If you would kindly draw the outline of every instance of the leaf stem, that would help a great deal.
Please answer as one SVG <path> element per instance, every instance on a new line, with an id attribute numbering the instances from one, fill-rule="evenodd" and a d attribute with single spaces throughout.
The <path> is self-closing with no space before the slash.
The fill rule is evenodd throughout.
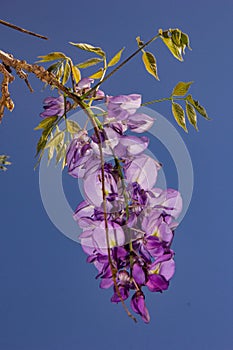
<path id="1" fill-rule="evenodd" d="M 144 106 L 152 104 L 166 101 L 179 100 L 185 100 L 188 98 L 184 97 L 179 97 L 172 96 L 165 98 L 157 99 L 143 103 L 142 102 L 141 106 Z"/>

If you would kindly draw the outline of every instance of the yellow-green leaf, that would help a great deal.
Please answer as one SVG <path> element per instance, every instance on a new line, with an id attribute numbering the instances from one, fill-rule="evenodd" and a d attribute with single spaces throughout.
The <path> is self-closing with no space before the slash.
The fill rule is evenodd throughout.
<path id="1" fill-rule="evenodd" d="M 51 126 L 56 121 L 58 117 L 56 116 L 51 116 L 53 117 L 49 117 L 44 119 L 39 123 L 37 127 L 34 128 L 34 130 L 45 129 Z"/>
<path id="2" fill-rule="evenodd" d="M 76 67 L 81 68 L 81 69 L 90 67 L 99 63 L 103 61 L 103 59 L 101 58 L 93 58 L 89 59 L 83 62 L 76 65 Z"/>
<path id="3" fill-rule="evenodd" d="M 59 67 L 59 65 L 62 63 L 59 62 L 55 62 L 57 63 L 54 63 L 47 68 L 47 71 L 52 72 L 56 71 Z"/>
<path id="4" fill-rule="evenodd" d="M 171 34 L 171 38 L 174 44 L 179 47 L 180 45 L 181 47 L 181 32 L 178 28 L 176 29 L 170 30 Z"/>
<path id="5" fill-rule="evenodd" d="M 106 56 L 104 51 L 99 47 L 95 47 L 89 44 L 85 43 L 76 43 L 70 42 L 70 44 L 78 48 L 89 52 L 93 52 L 100 56 L 104 57 Z"/>
<path id="6" fill-rule="evenodd" d="M 182 47 L 177 46 L 173 41 L 171 36 L 171 32 L 169 31 L 165 31 L 163 32 L 161 28 L 159 31 L 159 34 L 164 43 L 168 48 L 174 57 L 178 59 L 179 61 L 183 61 L 182 52 Z"/>
<path id="7" fill-rule="evenodd" d="M 58 152 L 57 151 L 56 160 L 56 164 L 57 164 L 66 157 L 66 148 L 67 148 L 66 144 L 63 144 L 60 148 Z"/>
<path id="8" fill-rule="evenodd" d="M 38 58 L 41 58 L 41 60 L 37 62 L 45 62 L 61 59 L 65 59 L 67 58 L 66 55 L 61 52 L 53 52 L 51 53 L 50 53 L 46 55 L 42 56 L 38 56 Z"/>
<path id="9" fill-rule="evenodd" d="M 193 82 L 193 81 L 189 82 L 178 82 L 178 83 L 174 88 L 172 92 L 172 95 L 175 96 L 184 96 L 188 91 L 190 87 Z"/>
<path id="10" fill-rule="evenodd" d="M 65 85 L 68 80 L 70 76 L 71 68 L 70 70 L 70 65 L 68 60 L 66 60 L 66 64 L 65 65 L 63 77 L 62 82 L 63 85 Z"/>
<path id="11" fill-rule="evenodd" d="M 61 78 L 64 72 L 64 65 L 65 64 L 61 63 L 55 75 L 56 75 L 56 78 L 59 79 Z"/>
<path id="12" fill-rule="evenodd" d="M 71 120 L 67 120 L 66 123 L 67 127 L 67 131 L 72 134 L 75 134 L 79 132 L 80 130 L 80 126 L 75 121 Z"/>
<path id="13" fill-rule="evenodd" d="M 81 77 L 81 73 L 79 69 L 75 66 L 72 65 L 72 73 L 76 83 L 78 83 L 80 81 Z"/>
<path id="14" fill-rule="evenodd" d="M 103 69 L 102 68 L 100 69 L 95 73 L 93 74 L 88 78 L 96 79 L 100 79 L 102 77 L 103 73 Z"/>
<path id="15" fill-rule="evenodd" d="M 188 119 L 191 125 L 192 124 L 196 130 L 198 130 L 197 125 L 197 117 L 194 107 L 186 101 L 186 112 Z"/>
<path id="16" fill-rule="evenodd" d="M 175 119 L 179 126 L 180 126 L 187 132 L 186 124 L 185 119 L 185 114 L 183 108 L 178 103 L 172 102 L 172 112 Z"/>
<path id="17" fill-rule="evenodd" d="M 7 169 L 7 167 L 5 166 L 11 165 L 11 162 L 10 162 L 6 160 L 10 157 L 6 155 L 0 155 L 0 170 L 6 171 Z"/>
<path id="18" fill-rule="evenodd" d="M 53 147 L 55 146 L 51 146 L 48 151 L 48 166 L 50 162 L 53 157 L 55 148 Z"/>
<path id="19" fill-rule="evenodd" d="M 49 146 L 48 155 L 48 166 L 50 162 L 53 157 L 55 148 L 53 147 L 55 146 L 51 146 L 50 148 Z M 51 140 L 53 138 L 53 134 L 51 131 L 50 138 Z"/>
<path id="20" fill-rule="evenodd" d="M 61 131 L 59 132 L 46 144 L 45 148 L 48 148 L 52 146 L 56 148 L 61 142 L 63 142 L 64 137 L 64 133 L 65 132 Z"/>
<path id="21" fill-rule="evenodd" d="M 122 52 L 123 52 L 125 48 L 122 48 L 121 50 L 116 53 L 116 55 L 114 55 L 114 56 L 110 61 L 108 64 L 108 68 L 109 67 L 113 66 L 117 64 L 121 58 Z"/>
<path id="22" fill-rule="evenodd" d="M 46 135 L 42 133 L 42 134 L 37 144 L 37 147 L 36 156 L 44 149 L 46 144 L 48 135 Z"/>
<path id="23" fill-rule="evenodd" d="M 189 38 L 187 34 L 182 32 L 180 29 L 176 28 L 177 29 L 171 29 L 164 31 L 161 29 L 159 30 L 159 34 L 161 38 L 165 44 L 169 49 L 173 55 L 173 56 L 177 58 L 178 60 L 183 61 L 182 52 L 184 55 L 186 46 L 191 50 L 191 48 L 189 42 Z"/>
<path id="24" fill-rule="evenodd" d="M 188 95 L 187 97 L 187 101 L 195 108 L 197 112 L 201 114 L 205 119 L 210 120 L 210 118 L 209 118 L 207 113 L 204 107 L 201 105 L 200 104 L 198 100 L 194 100 L 192 97 L 192 95 Z"/>
<path id="25" fill-rule="evenodd" d="M 142 55 L 142 59 L 144 63 L 146 70 L 158 80 L 159 80 L 159 78 L 157 72 L 157 65 L 156 60 L 153 54 L 149 52 L 144 51 Z"/>
<path id="26" fill-rule="evenodd" d="M 187 34 L 182 32 L 181 35 L 181 41 L 182 49 L 183 53 L 185 53 L 185 49 L 187 46 L 189 50 L 192 50 L 190 46 L 190 42 L 189 37 Z"/>

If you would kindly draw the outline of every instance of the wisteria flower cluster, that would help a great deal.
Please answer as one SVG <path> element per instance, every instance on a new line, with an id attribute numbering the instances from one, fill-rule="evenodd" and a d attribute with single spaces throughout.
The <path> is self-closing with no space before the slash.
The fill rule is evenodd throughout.
<path id="1" fill-rule="evenodd" d="M 87 130 L 81 130 L 75 136 L 68 149 L 66 157 L 69 174 L 75 178 L 82 178 L 85 196 L 85 200 L 79 204 L 74 214 L 74 218 L 84 232 L 80 235 L 82 248 L 88 256 L 87 261 L 94 264 L 97 270 L 101 288 L 113 288 L 112 303 L 123 302 L 131 296 L 130 304 L 133 311 L 141 316 L 144 322 L 149 323 L 150 317 L 145 302 L 144 287 L 153 292 L 161 292 L 167 289 L 175 270 L 174 253 L 171 247 L 175 229 L 177 225 L 176 221 L 182 209 L 182 200 L 178 191 L 171 189 L 163 190 L 155 187 L 160 164 L 145 153 L 150 140 L 144 136 L 135 136 L 132 132 L 140 134 L 150 129 L 154 120 L 146 114 L 140 113 L 141 95 L 132 94 L 110 97 L 106 98 L 106 109 L 102 129 L 89 136 Z"/>
<path id="2" fill-rule="evenodd" d="M 161 29 L 149 40 L 145 42 L 137 35 L 137 49 L 122 61 L 124 47 L 109 59 L 105 51 L 100 47 L 85 43 L 69 43 L 74 47 L 93 56 L 85 61 L 73 63 L 73 59 L 62 52 L 58 51 L 39 56 L 41 62 L 50 64 L 46 69 L 38 64 L 30 64 L 23 60 L 16 59 L 10 54 L 0 51 L 2 80 L 0 102 L 0 124 L 5 110 L 13 111 L 14 104 L 9 91 L 9 85 L 15 78 L 12 73 L 24 80 L 32 92 L 27 73 L 32 74 L 38 79 L 58 92 L 58 97 L 50 96 L 44 100 L 44 110 L 40 115 L 42 120 L 35 129 L 42 131 L 36 148 L 37 166 L 48 148 L 48 163 L 55 154 L 56 164 L 62 162 L 62 169 L 67 166 L 69 175 L 77 179 L 82 179 L 85 200 L 79 204 L 74 214 L 74 218 L 83 231 L 79 237 L 84 251 L 88 256 L 87 261 L 94 264 L 98 272 L 96 278 L 100 279 L 100 288 L 113 288 L 112 303 L 121 303 L 128 315 L 135 320 L 125 303 L 129 297 L 132 311 L 141 316 L 144 322 L 149 323 L 150 317 L 145 302 L 145 291 L 162 292 L 167 289 L 175 270 L 174 252 L 171 248 L 178 217 L 182 209 L 182 200 L 179 192 L 171 188 L 161 189 L 156 186 L 157 178 L 161 165 L 158 161 L 148 155 L 149 138 L 142 134 L 150 129 L 154 122 L 153 118 L 141 112 L 142 99 L 140 94 L 108 96 L 100 89 L 105 81 L 110 78 L 139 53 L 146 71 L 155 79 L 159 80 L 156 58 L 152 52 L 146 51 L 147 46 L 160 39 L 176 60 L 183 61 L 186 47 L 191 50 L 189 36 L 178 28 L 165 30 Z M 144 105 L 168 101 L 171 105 L 171 111 L 176 123 L 187 133 L 187 121 L 197 130 L 197 113 L 208 120 L 206 109 L 189 92 L 193 81 L 178 81 L 169 96 L 145 102 Z M 67 113 L 81 107 L 93 127 L 93 133 L 89 132 L 73 120 L 68 119 Z M 9 165 L 6 155 L 0 155 L 0 170 L 6 170 L 5 165 Z M 97 70 L 83 78 L 80 70 L 98 66 Z M 92 105 L 99 100 L 106 102 L 105 108 Z M 65 120 L 65 128 L 61 131 L 58 123 Z M 46 37 L 24 30 L 22 31 L 45 39 Z M 95 114 L 96 109 L 100 112 L 100 116 Z M 94 80 L 98 80 L 93 87 Z"/>

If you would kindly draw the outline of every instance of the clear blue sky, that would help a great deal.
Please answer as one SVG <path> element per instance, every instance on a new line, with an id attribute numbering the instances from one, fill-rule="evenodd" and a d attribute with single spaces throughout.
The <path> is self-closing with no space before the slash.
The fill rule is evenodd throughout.
<path id="1" fill-rule="evenodd" d="M 87 42 L 102 46 L 110 56 L 123 46 L 127 46 L 127 54 L 136 48 L 135 37 L 139 35 L 147 41 L 159 28 L 165 29 L 178 27 L 189 34 L 193 51 L 186 54 L 184 63 L 174 60 L 162 43 L 155 44 L 148 49 L 155 53 L 158 60 L 160 83 L 145 73 L 138 57 L 105 84 L 104 90 L 111 94 L 142 93 L 146 100 L 168 96 L 174 85 L 180 80 L 186 81 L 195 80 L 192 92 L 208 110 L 211 122 L 199 119 L 199 133 L 191 129 L 188 135 L 179 130 L 191 155 L 194 169 L 195 185 L 192 202 L 187 215 L 177 231 L 174 244 L 177 268 L 169 290 L 161 295 L 147 294 L 147 302 L 152 318 L 149 326 L 140 321 L 136 326 L 124 313 L 122 307 L 110 304 L 111 292 L 100 290 L 94 277 L 96 272 L 94 268 L 86 263 L 81 247 L 61 234 L 50 221 L 43 207 L 39 193 L 38 172 L 33 170 L 35 149 L 39 134 L 32 130 L 38 124 L 43 100 L 47 93 L 41 93 L 42 85 L 34 79 L 30 80 L 36 92 L 31 95 L 22 81 L 16 81 L 11 88 L 16 106 L 13 113 L 7 113 L 0 128 L 0 153 L 10 153 L 12 164 L 8 172 L 0 174 L 1 214 L 0 253 L 0 350 L 106 350 L 111 349 L 210 350 L 231 350 L 233 346 L 232 332 L 233 316 L 233 265 L 232 250 L 233 244 L 231 219 L 232 213 L 232 95 L 232 59 L 233 55 L 232 36 L 232 0 L 217 1 L 124 1 L 112 2 L 108 1 L 44 1 L 36 2 L 22 0 L 13 4 L 6 1 L 1 3 L 1 18 L 46 35 L 51 39 L 47 42 L 25 35 L 1 25 L 0 30 L 2 49 L 30 62 L 36 61 L 37 56 L 53 51 L 64 51 L 76 58 L 79 52 L 68 45 L 68 41 Z M 153 106 L 173 123 L 169 103 Z M 66 177 L 66 187 L 73 205 L 78 201 L 69 189 L 74 183 Z"/>

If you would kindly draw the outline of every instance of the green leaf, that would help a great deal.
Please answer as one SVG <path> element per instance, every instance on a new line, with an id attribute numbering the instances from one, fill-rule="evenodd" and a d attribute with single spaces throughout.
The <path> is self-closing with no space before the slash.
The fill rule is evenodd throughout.
<path id="1" fill-rule="evenodd" d="M 81 74 L 79 68 L 78 70 L 77 66 L 73 66 L 72 64 L 72 73 L 76 83 L 77 83 L 79 82 L 81 78 Z"/>
<path id="2" fill-rule="evenodd" d="M 175 58 L 176 58 L 180 61 L 182 62 L 183 60 L 182 53 L 181 55 L 182 49 L 177 47 L 172 41 L 171 38 L 162 38 L 163 41 Z"/>
<path id="3" fill-rule="evenodd" d="M 55 149 L 54 145 L 53 147 L 52 145 L 50 148 L 49 146 L 48 155 L 48 166 L 50 162 L 53 157 Z M 51 140 L 53 137 L 53 135 L 51 131 L 50 138 Z"/>
<path id="4" fill-rule="evenodd" d="M 179 126 L 180 126 L 187 132 L 186 124 L 185 119 L 185 114 L 183 108 L 178 103 L 172 102 L 172 112 L 175 119 Z"/>
<path id="5" fill-rule="evenodd" d="M 81 68 L 81 69 L 90 67 L 99 63 L 103 61 L 103 59 L 101 58 L 93 58 L 89 59 L 83 62 L 76 65 L 76 67 Z"/>
<path id="6" fill-rule="evenodd" d="M 174 88 L 172 92 L 172 96 L 184 96 L 188 91 L 190 87 L 193 82 L 193 81 L 189 82 L 178 82 L 178 83 Z"/>
<path id="7" fill-rule="evenodd" d="M 181 41 L 182 49 L 183 53 L 185 53 L 185 49 L 187 46 L 189 50 L 192 50 L 190 46 L 190 42 L 189 37 L 187 34 L 182 32 L 181 35 Z"/>
<path id="8" fill-rule="evenodd" d="M 205 119 L 210 120 L 210 118 L 209 118 L 207 113 L 204 107 L 201 105 L 200 104 L 198 100 L 194 100 L 192 97 L 192 95 L 188 95 L 187 97 L 187 101 L 195 108 L 198 113 L 202 115 Z"/>
<path id="9" fill-rule="evenodd" d="M 42 134 L 37 144 L 37 148 L 36 157 L 43 149 L 44 151 L 45 146 L 47 142 L 47 137 L 49 136 L 43 133 Z"/>
<path id="10" fill-rule="evenodd" d="M 172 29 L 170 30 L 171 34 L 171 38 L 174 44 L 179 47 L 181 46 L 181 31 L 178 29 L 174 29 L 172 30 Z"/>
<path id="11" fill-rule="evenodd" d="M 64 65 L 62 62 L 58 69 L 56 75 L 57 79 L 60 79 L 62 76 L 64 72 Z"/>
<path id="12" fill-rule="evenodd" d="M 90 76 L 89 77 L 89 78 L 96 79 L 100 79 L 102 77 L 103 73 L 103 68 L 100 69 L 95 73 Z"/>
<path id="13" fill-rule="evenodd" d="M 183 61 L 182 52 L 184 55 L 186 46 L 191 50 L 191 48 L 189 44 L 189 38 L 187 34 L 183 33 L 180 29 L 176 28 L 177 29 L 171 29 L 164 31 L 161 29 L 159 30 L 159 34 L 161 38 L 173 55 L 174 57 L 181 61 Z"/>
<path id="14" fill-rule="evenodd" d="M 41 136 L 37 144 L 36 156 L 40 155 L 39 156 L 39 157 L 34 168 L 35 169 L 38 165 L 39 164 L 42 157 L 44 153 L 45 148 L 48 138 L 52 131 L 53 127 L 53 125 L 48 125 L 43 131 Z"/>
<path id="15" fill-rule="evenodd" d="M 56 160 L 56 164 L 57 164 L 66 157 L 66 153 L 67 145 L 65 144 L 63 144 L 60 148 L 58 152 L 57 151 Z"/>
<path id="16" fill-rule="evenodd" d="M 65 135 L 63 131 L 58 132 L 46 145 L 45 148 L 48 148 L 52 146 L 56 148 L 62 141 L 63 143 L 64 138 L 64 134 Z"/>
<path id="17" fill-rule="evenodd" d="M 174 57 L 178 59 L 179 61 L 183 61 L 182 52 L 182 48 L 177 46 L 173 41 L 171 35 L 170 31 L 162 31 L 162 29 L 160 29 L 159 32 L 159 34 L 164 43 L 168 48 Z"/>
<path id="18" fill-rule="evenodd" d="M 50 162 L 53 157 L 55 149 L 54 146 L 51 146 L 48 151 L 48 166 Z"/>
<path id="19" fill-rule="evenodd" d="M 0 170 L 6 171 L 7 169 L 6 165 L 7 167 L 7 165 L 11 165 L 11 162 L 10 162 L 6 160 L 10 157 L 6 155 L 0 155 Z"/>
<path id="20" fill-rule="evenodd" d="M 44 119 L 39 123 L 37 127 L 34 128 L 34 130 L 45 129 L 53 125 L 55 121 L 56 121 L 58 117 L 56 116 L 51 116 L 53 117 L 49 117 Z"/>
<path id="21" fill-rule="evenodd" d="M 186 113 L 189 121 L 191 125 L 193 125 L 196 130 L 198 131 L 197 124 L 197 117 L 194 107 L 186 101 Z"/>
<path id="22" fill-rule="evenodd" d="M 142 55 L 142 59 L 144 63 L 146 70 L 158 80 L 159 80 L 159 78 L 157 72 L 157 67 L 156 60 L 153 54 L 149 52 L 144 51 Z"/>
<path id="23" fill-rule="evenodd" d="M 56 71 L 59 67 L 61 63 L 60 61 L 55 63 L 54 63 L 47 68 L 47 71 L 52 72 Z"/>
<path id="24" fill-rule="evenodd" d="M 99 47 L 95 47 L 89 44 L 85 43 L 76 43 L 70 42 L 70 44 L 74 46 L 79 48 L 80 49 L 90 52 L 96 53 L 96 54 L 101 56 L 104 57 L 106 56 L 105 52 Z"/>
<path id="25" fill-rule="evenodd" d="M 61 52 L 53 52 L 43 56 L 39 56 L 37 57 L 42 59 L 41 60 L 37 62 L 45 62 L 61 59 L 65 59 L 67 58 L 66 55 Z"/>
<path id="26" fill-rule="evenodd" d="M 75 134 L 79 132 L 81 128 L 80 127 L 75 121 L 71 120 L 66 119 L 68 120 L 66 120 L 67 131 L 72 134 Z"/>
<path id="27" fill-rule="evenodd" d="M 63 76 L 62 83 L 64 86 L 68 80 L 70 76 L 71 68 L 70 70 L 70 65 L 68 60 L 66 60 L 66 62 Z"/>
<path id="28" fill-rule="evenodd" d="M 108 64 L 108 68 L 109 67 L 113 66 L 117 64 L 121 58 L 122 52 L 123 52 L 125 48 L 122 48 L 121 50 L 116 53 L 116 55 L 114 55 L 114 56 L 110 61 Z"/>

